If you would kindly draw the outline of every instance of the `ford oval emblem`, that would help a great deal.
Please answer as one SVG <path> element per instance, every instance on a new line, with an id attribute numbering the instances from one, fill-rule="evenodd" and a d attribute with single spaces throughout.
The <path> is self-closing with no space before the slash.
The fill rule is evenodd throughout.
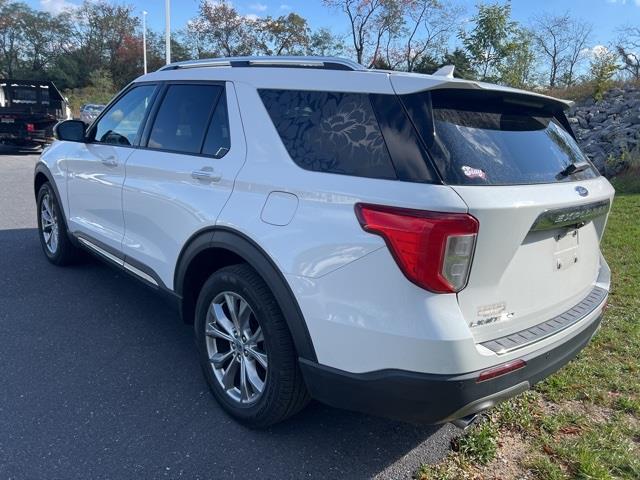
<path id="1" fill-rule="evenodd" d="M 584 197 L 588 196 L 589 192 L 585 187 L 580 186 L 576 186 L 575 189 L 575 190 L 580 196 Z"/>

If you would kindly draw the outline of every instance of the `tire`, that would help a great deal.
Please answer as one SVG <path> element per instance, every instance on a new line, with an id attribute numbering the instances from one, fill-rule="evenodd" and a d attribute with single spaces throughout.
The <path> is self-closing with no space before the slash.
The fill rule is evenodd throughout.
<path id="1" fill-rule="evenodd" d="M 211 275 L 200 292 L 196 308 L 195 334 L 199 357 L 206 380 L 214 396 L 225 411 L 240 422 L 252 428 L 263 428 L 282 421 L 300 411 L 308 403 L 309 398 L 298 363 L 294 344 L 282 313 L 271 291 L 262 279 L 249 265 L 241 264 L 223 268 Z M 247 332 L 246 336 L 232 337 L 230 330 L 238 331 L 238 325 L 241 332 Z M 242 391 L 242 372 L 247 372 L 246 391 Z M 229 308 L 230 303 L 237 312 L 235 322 Z M 266 369 L 261 367 L 260 358 L 266 363 Z M 259 328 L 264 339 L 259 343 Z M 219 338 L 221 333 L 228 338 Z M 263 381 L 261 392 L 259 385 Z"/>
<path id="2" fill-rule="evenodd" d="M 62 266 L 73 263 L 78 258 L 78 250 L 71 242 L 68 236 L 65 219 L 58 202 L 58 199 L 50 183 L 46 182 L 39 189 L 37 197 L 37 214 L 39 237 L 42 248 L 48 260 L 55 265 Z M 53 222 L 49 222 L 48 219 L 53 219 Z M 53 236 L 55 240 L 50 237 Z"/>

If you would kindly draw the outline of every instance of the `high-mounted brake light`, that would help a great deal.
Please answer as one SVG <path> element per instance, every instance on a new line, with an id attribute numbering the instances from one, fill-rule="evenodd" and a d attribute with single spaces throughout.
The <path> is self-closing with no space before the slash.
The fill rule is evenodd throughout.
<path id="1" fill-rule="evenodd" d="M 421 287 L 437 293 L 456 293 L 466 286 L 473 256 L 476 237 L 479 227 L 478 221 L 472 215 L 457 213 L 445 213 L 376 205 L 366 204 L 356 204 L 355 209 L 358 220 L 365 231 L 379 235 L 383 237 L 402 272 L 411 281 Z"/>

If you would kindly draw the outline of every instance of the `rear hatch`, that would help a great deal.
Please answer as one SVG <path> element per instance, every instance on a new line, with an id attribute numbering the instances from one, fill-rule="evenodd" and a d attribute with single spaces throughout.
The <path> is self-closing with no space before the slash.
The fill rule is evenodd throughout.
<path id="1" fill-rule="evenodd" d="M 614 191 L 577 147 L 560 104 L 551 100 L 512 92 L 453 89 L 445 88 L 400 96 L 408 112 L 444 182 L 452 187 L 468 206 L 470 214 L 480 220 L 472 266 L 466 287 L 457 294 L 460 308 L 477 342 L 483 342 L 526 329 L 564 313 L 586 298 L 594 287 L 600 267 L 599 244 Z"/>

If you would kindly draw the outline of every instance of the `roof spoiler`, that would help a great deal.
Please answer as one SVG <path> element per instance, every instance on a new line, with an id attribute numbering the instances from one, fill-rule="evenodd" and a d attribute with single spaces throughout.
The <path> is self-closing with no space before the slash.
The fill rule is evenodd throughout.
<path id="1" fill-rule="evenodd" d="M 455 65 L 445 65 L 441 67 L 435 72 L 431 75 L 438 76 L 449 78 L 454 78 L 454 75 Z"/>

